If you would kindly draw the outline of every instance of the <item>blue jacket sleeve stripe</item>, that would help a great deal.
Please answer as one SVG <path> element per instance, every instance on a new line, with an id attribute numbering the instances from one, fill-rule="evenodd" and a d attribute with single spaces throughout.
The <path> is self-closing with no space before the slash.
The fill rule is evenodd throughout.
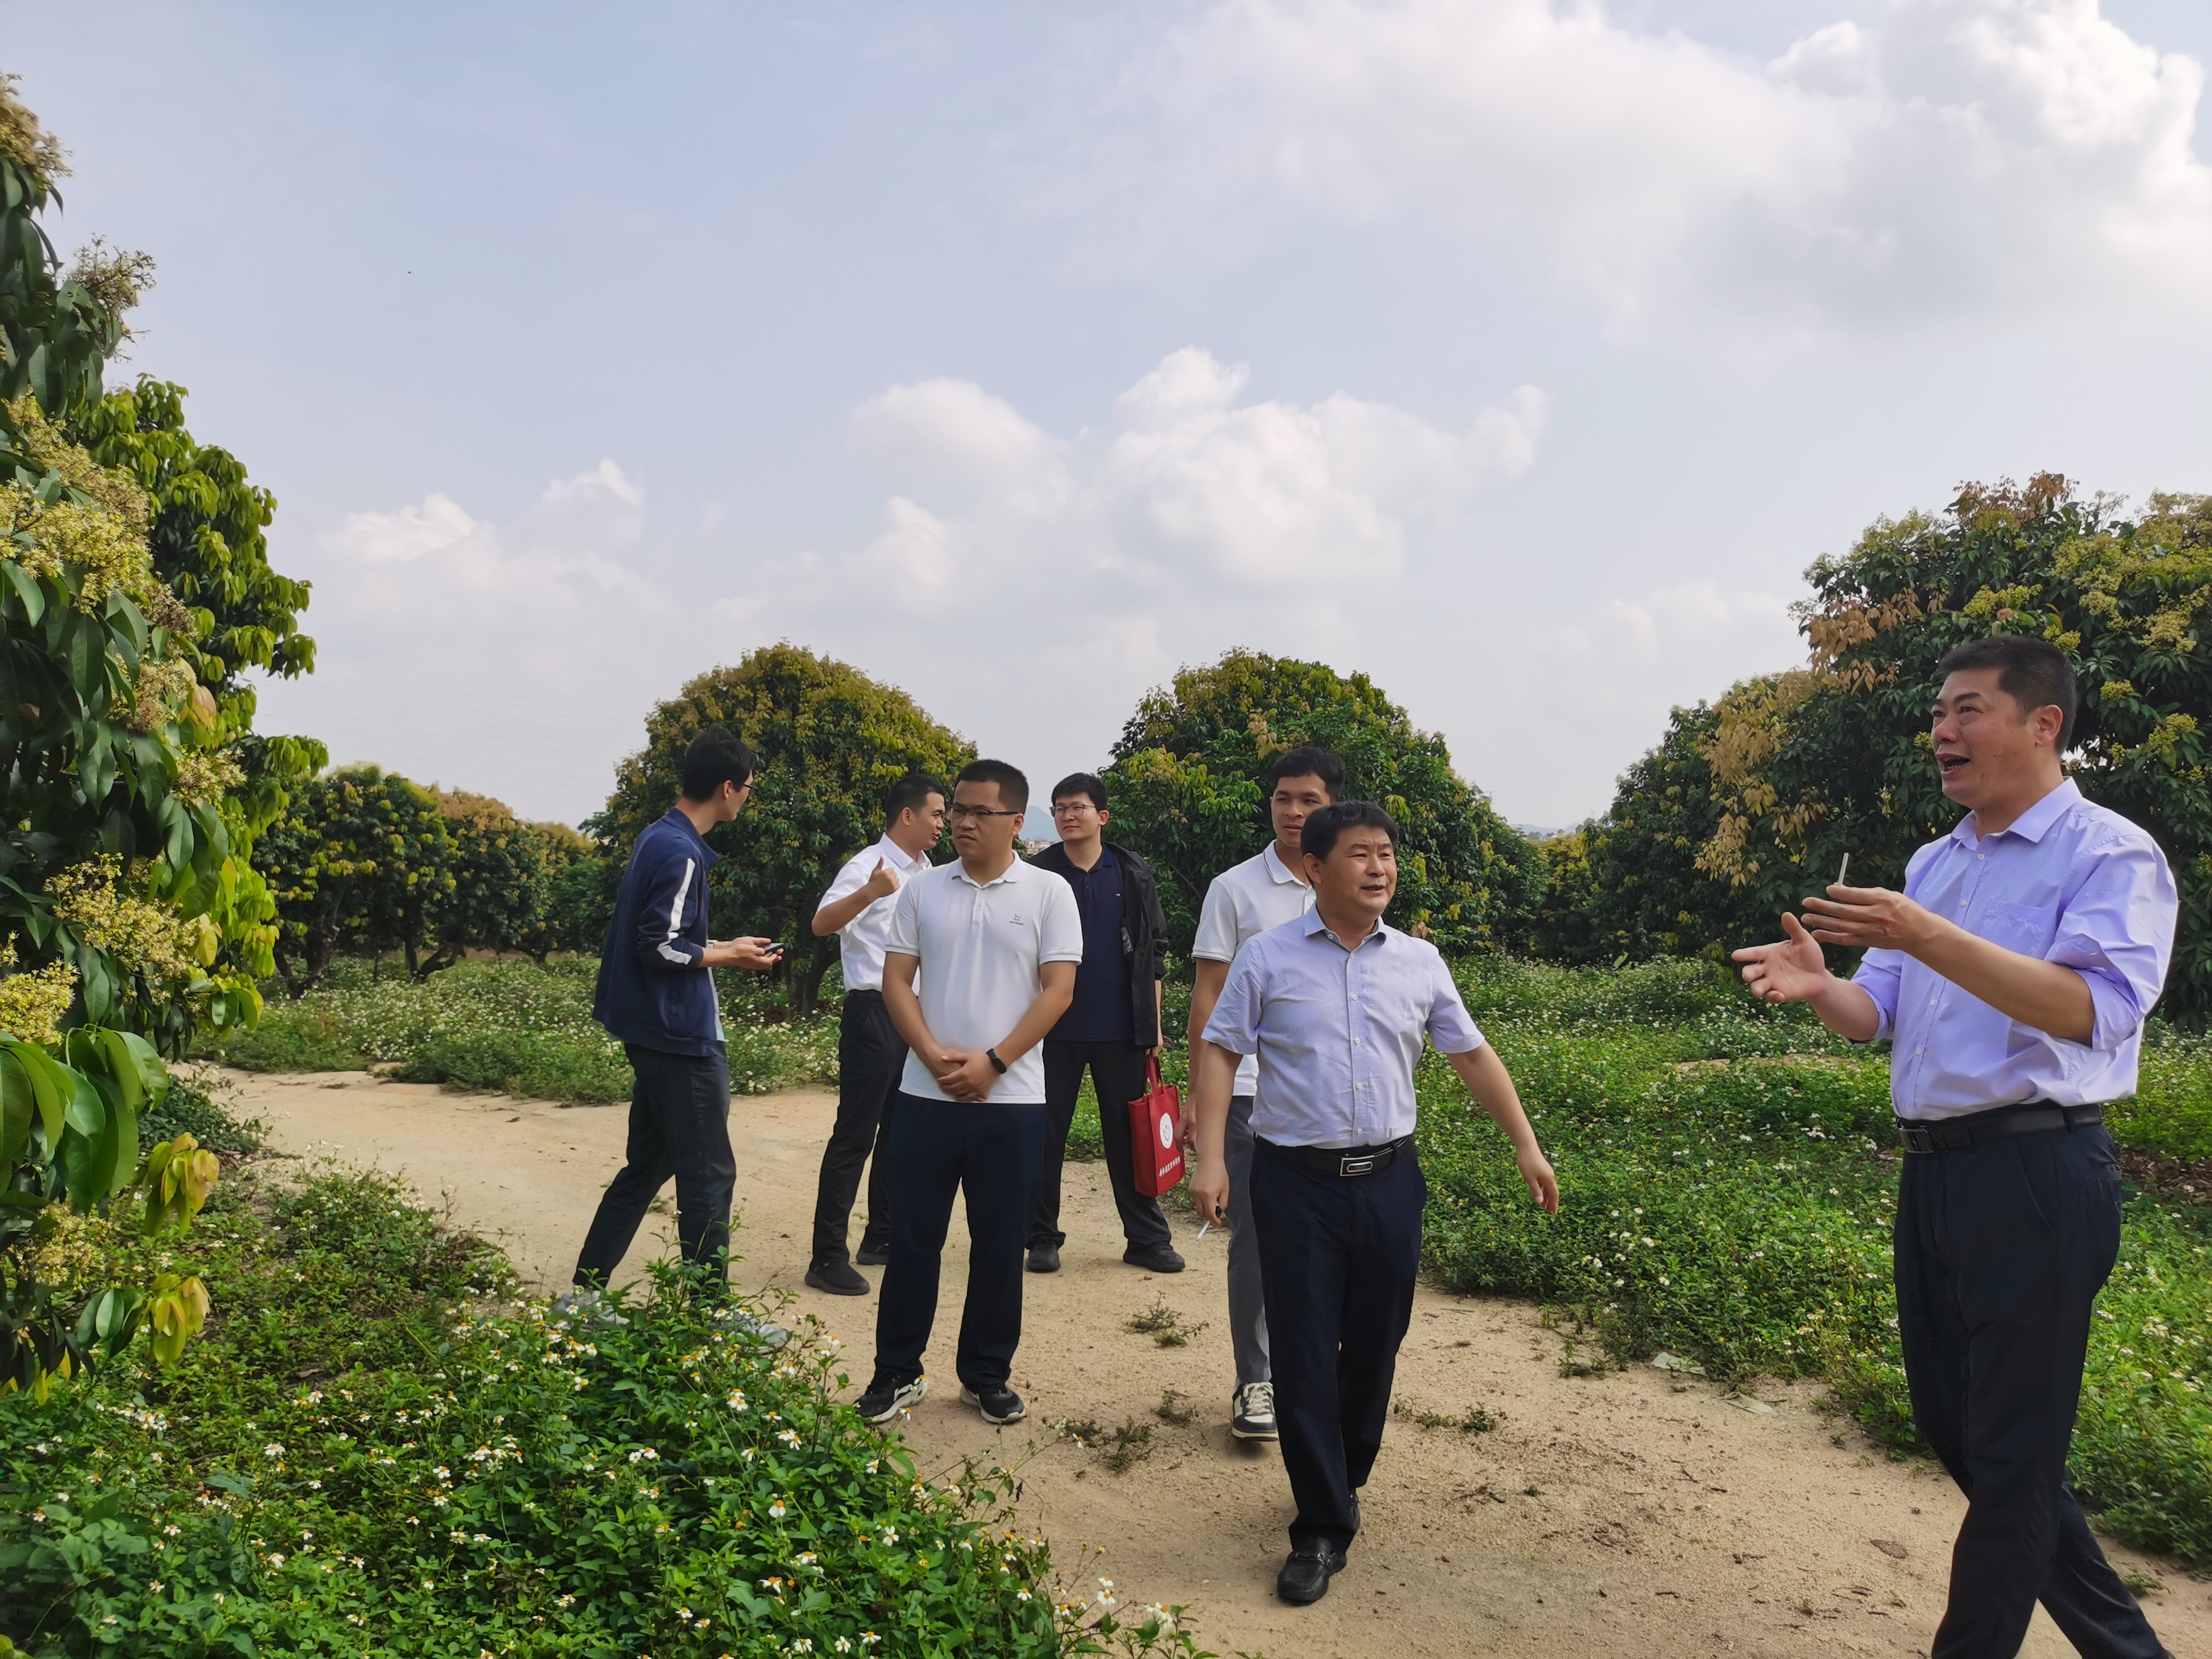
<path id="1" fill-rule="evenodd" d="M 651 882 L 639 909 L 638 955 L 649 966 L 682 969 L 697 969 L 703 953 L 696 944 L 683 937 L 684 907 L 697 862 L 690 857 L 667 859 L 653 872 Z"/>

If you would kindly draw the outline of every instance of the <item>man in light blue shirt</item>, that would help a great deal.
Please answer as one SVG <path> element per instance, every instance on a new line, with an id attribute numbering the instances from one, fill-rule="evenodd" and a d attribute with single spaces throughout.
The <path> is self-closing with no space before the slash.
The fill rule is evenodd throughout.
<path id="1" fill-rule="evenodd" d="M 1256 935 L 1240 949 L 1204 1030 L 1195 1085 L 1197 1164 L 1190 1194 L 1200 1217 L 1217 1223 L 1227 1214 L 1231 1186 L 1225 1139 L 1239 1055 L 1258 1055 L 1250 1180 L 1283 1459 L 1298 1510 L 1277 1594 L 1298 1604 L 1323 1596 L 1360 1526 L 1358 1497 L 1381 1448 L 1398 1347 L 1410 1322 L 1426 1188 L 1414 1152 L 1414 1070 L 1431 1040 L 1513 1145 L 1523 1182 L 1547 1212 L 1558 1210 L 1558 1188 L 1504 1067 L 1474 1024 L 1437 950 L 1381 921 L 1395 890 L 1397 825 L 1380 805 L 1355 801 L 1329 805 L 1307 818 L 1300 837 L 1314 910 Z"/>
<path id="2" fill-rule="evenodd" d="M 2140 827 L 2085 799 L 2062 769 L 2078 702 L 2075 676 L 2063 653 L 2044 641 L 1999 636 L 1954 648 L 1937 665 L 1946 677 L 1933 709 L 1933 751 L 1947 798 L 1970 810 L 1951 835 L 1914 854 L 1903 891 L 1835 886 L 1806 902 L 1810 930 L 1785 915 L 1785 941 L 1735 952 L 1748 985 L 1768 1002 L 1808 1001 L 1828 1027 L 1850 1041 L 1892 1040 L 1892 1097 L 1906 1153 L 1896 1221 L 1895 1267 L 1900 1334 L 1917 1425 L 1970 1501 L 1954 1557 L 1949 1602 L 1930 1659 L 1997 1659 L 2017 1653 L 2039 1598 L 2079 1651 L 2105 1659 L 2157 1659 L 2166 1652 L 2098 1547 L 2063 1479 L 2094 1297 L 2112 1269 L 2119 1242 L 2121 1179 L 2100 1107 L 2135 1093 L 2142 1024 L 2165 982 L 2178 916 L 2177 890 L 2162 851 Z M 1869 947 L 1852 981 L 1828 974 L 1821 945 Z"/>

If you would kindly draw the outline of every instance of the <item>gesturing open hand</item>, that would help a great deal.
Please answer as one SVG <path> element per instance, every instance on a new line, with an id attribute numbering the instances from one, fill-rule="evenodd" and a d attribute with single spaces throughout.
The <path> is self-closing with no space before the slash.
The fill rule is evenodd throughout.
<path id="1" fill-rule="evenodd" d="M 1735 951 L 1733 959 L 1743 964 L 1741 976 L 1753 994 L 1772 1004 L 1808 1000 L 1831 981 L 1820 945 L 1792 914 L 1781 916 L 1786 939 L 1774 944 Z"/>

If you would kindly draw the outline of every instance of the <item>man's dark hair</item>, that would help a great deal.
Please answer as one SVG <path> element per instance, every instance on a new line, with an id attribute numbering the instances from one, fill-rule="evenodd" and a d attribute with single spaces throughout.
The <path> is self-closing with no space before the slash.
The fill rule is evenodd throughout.
<path id="1" fill-rule="evenodd" d="M 909 771 L 891 785 L 883 797 L 883 809 L 887 824 L 896 823 L 904 811 L 911 809 L 919 814 L 925 809 L 927 798 L 933 793 L 950 799 L 951 792 L 940 779 L 927 772 Z"/>
<path id="2" fill-rule="evenodd" d="M 1054 786 L 1049 799 L 1055 806 L 1062 799 L 1079 795 L 1087 796 L 1102 813 L 1109 810 L 1106 786 L 1098 775 L 1085 772 L 1079 772 L 1067 775 Z"/>
<path id="3" fill-rule="evenodd" d="M 756 758 L 750 747 L 728 729 L 715 725 L 701 730 L 688 746 L 681 769 L 681 787 L 684 799 L 702 803 L 714 798 L 726 781 L 743 787 L 750 782 L 756 770 Z"/>
<path id="4" fill-rule="evenodd" d="M 1284 779 L 1312 775 L 1321 780 L 1333 803 L 1341 796 L 1346 772 L 1342 760 L 1331 751 L 1304 744 L 1285 751 L 1271 764 L 1267 775 L 1268 792 L 1271 795 Z"/>
<path id="5" fill-rule="evenodd" d="M 1342 801 L 1332 803 L 1307 817 L 1301 833 L 1301 852 L 1325 861 L 1343 833 L 1355 827 L 1371 827 L 1385 830 L 1395 850 L 1400 842 L 1400 830 L 1394 817 L 1381 805 L 1367 801 Z M 1310 772 L 1294 772 L 1285 775 L 1309 775 Z"/>
<path id="6" fill-rule="evenodd" d="M 2062 755 L 2071 744 L 2078 705 L 2076 674 L 2064 652 L 2046 640 L 2015 635 L 1996 635 L 1952 647 L 1936 665 L 1939 677 L 1962 671 L 1998 669 L 2000 689 L 2017 702 L 2024 715 L 2045 706 L 2057 706 L 2064 718 L 2057 747 Z"/>
<path id="7" fill-rule="evenodd" d="M 1025 775 L 1009 763 L 993 759 L 977 759 L 963 767 L 956 780 L 956 784 L 971 782 L 996 785 L 1004 809 L 1025 811 L 1030 793 Z"/>

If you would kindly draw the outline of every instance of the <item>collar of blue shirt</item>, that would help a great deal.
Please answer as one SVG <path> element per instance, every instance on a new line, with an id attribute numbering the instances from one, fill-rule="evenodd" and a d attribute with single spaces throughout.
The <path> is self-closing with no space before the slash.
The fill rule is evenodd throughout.
<path id="1" fill-rule="evenodd" d="M 1301 919 L 1304 933 L 1309 937 L 1322 933 L 1340 948 L 1351 950 L 1377 943 L 1387 936 L 1397 933 L 1387 922 L 1378 918 L 1373 928 L 1361 941 L 1358 947 L 1346 947 L 1342 938 L 1326 924 L 1317 904 Z"/>
<path id="2" fill-rule="evenodd" d="M 2076 783 L 2069 777 L 2022 813 L 2003 833 L 2016 835 L 2031 842 L 2039 843 L 2061 817 L 2083 798 Z M 1969 812 L 1954 825 L 1951 839 L 1971 848 L 1981 839 L 1977 830 L 1975 815 Z"/>

